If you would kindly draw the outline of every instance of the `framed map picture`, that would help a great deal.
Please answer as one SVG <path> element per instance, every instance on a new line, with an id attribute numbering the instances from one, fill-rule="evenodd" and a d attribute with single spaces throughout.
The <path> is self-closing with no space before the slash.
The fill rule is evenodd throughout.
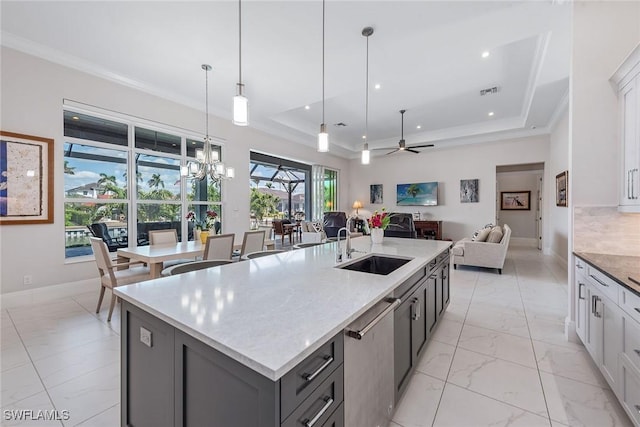
<path id="1" fill-rule="evenodd" d="M 0 225 L 49 223 L 53 223 L 53 139 L 8 132 L 0 131 Z"/>

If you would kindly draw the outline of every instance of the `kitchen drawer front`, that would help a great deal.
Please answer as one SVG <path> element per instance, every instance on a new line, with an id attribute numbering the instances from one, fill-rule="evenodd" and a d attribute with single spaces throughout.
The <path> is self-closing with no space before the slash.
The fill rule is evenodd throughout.
<path id="1" fill-rule="evenodd" d="M 344 398 L 344 374 L 343 365 L 341 365 L 304 400 L 301 405 L 297 407 L 289 417 L 282 422 L 282 427 L 295 427 L 322 426 L 327 421 L 342 402 Z"/>
<path id="2" fill-rule="evenodd" d="M 321 427 L 345 427 L 344 420 L 344 403 L 341 403 L 340 405 L 330 417 Z"/>
<path id="3" fill-rule="evenodd" d="M 618 303 L 618 283 L 614 281 L 598 270 L 592 266 L 588 266 L 588 280 L 598 289 L 603 293 L 616 304 Z"/>
<path id="4" fill-rule="evenodd" d="M 628 316 L 623 316 L 624 338 L 623 345 L 624 353 L 639 372 L 640 370 L 640 324 L 630 317 Z"/>
<path id="5" fill-rule="evenodd" d="M 402 297 L 408 296 L 408 292 L 426 276 L 426 268 L 423 267 L 415 273 L 408 279 L 399 286 L 393 291 L 393 298 L 399 298 L 406 299 Z"/>
<path id="6" fill-rule="evenodd" d="M 286 419 L 324 380 L 328 378 L 335 369 L 343 363 L 344 357 L 344 334 L 340 332 L 294 368 L 281 379 L 281 420 Z"/>
<path id="7" fill-rule="evenodd" d="M 640 322 L 640 297 L 629 290 L 619 285 L 619 305 L 624 311 L 638 322 Z"/>
<path id="8" fill-rule="evenodd" d="M 621 374 L 622 382 L 621 395 L 622 405 L 636 426 L 640 426 L 640 371 L 636 370 L 630 366 L 625 356 L 621 356 Z"/>

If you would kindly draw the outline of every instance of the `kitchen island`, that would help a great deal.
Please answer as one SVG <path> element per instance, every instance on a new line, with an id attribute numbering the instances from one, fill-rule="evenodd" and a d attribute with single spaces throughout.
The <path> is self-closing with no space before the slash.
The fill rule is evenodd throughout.
<path id="1" fill-rule="evenodd" d="M 184 415 L 185 407 L 194 400 L 210 398 L 214 401 L 232 401 L 238 405 L 232 413 L 242 412 L 243 420 L 223 418 L 208 425 L 286 425 L 285 414 L 294 410 L 300 399 L 306 399 L 313 393 L 300 392 L 317 369 L 302 375 L 303 384 L 291 383 L 292 399 L 286 398 L 288 377 L 320 351 L 327 353 L 319 367 L 330 363 L 341 364 L 342 331 L 361 315 L 415 277 L 426 279 L 429 265 L 448 253 L 451 242 L 410 239 L 385 238 L 383 245 L 372 245 L 368 237 L 352 238 L 353 261 L 372 253 L 410 259 L 406 264 L 386 276 L 337 268 L 352 261 L 336 264 L 337 242 L 256 259 L 117 288 L 114 292 L 123 300 L 122 321 L 122 425 L 189 425 Z M 341 370 L 331 368 L 317 376 L 317 381 L 339 380 Z M 218 371 L 198 376 L 198 366 L 204 369 L 213 363 Z"/>

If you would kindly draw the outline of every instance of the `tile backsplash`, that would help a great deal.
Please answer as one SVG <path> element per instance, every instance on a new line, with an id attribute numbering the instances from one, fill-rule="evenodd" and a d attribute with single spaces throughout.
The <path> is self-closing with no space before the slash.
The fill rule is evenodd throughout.
<path id="1" fill-rule="evenodd" d="M 616 207 L 574 207 L 573 240 L 573 250 L 577 252 L 585 252 L 617 255 L 640 256 L 640 214 L 619 213 Z"/>

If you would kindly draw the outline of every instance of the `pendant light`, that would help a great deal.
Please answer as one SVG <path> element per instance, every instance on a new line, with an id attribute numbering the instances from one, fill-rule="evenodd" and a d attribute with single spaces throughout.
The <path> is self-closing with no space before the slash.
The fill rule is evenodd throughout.
<path id="1" fill-rule="evenodd" d="M 323 0 L 322 5 L 322 122 L 320 127 L 320 131 L 318 135 L 318 141 L 317 152 L 329 152 L 329 138 L 328 134 L 326 130 L 325 117 L 325 0 Z"/>
<path id="2" fill-rule="evenodd" d="M 366 87 L 365 110 L 365 133 L 364 138 L 365 142 L 361 157 L 361 162 L 364 166 L 370 164 L 370 152 L 367 139 L 368 137 L 368 109 L 369 87 L 369 37 L 374 33 L 374 29 L 371 27 L 366 27 L 362 30 L 362 34 L 366 39 Z"/>
<path id="3" fill-rule="evenodd" d="M 203 180 L 208 177 L 215 182 L 219 182 L 224 179 L 235 178 L 235 170 L 231 167 L 227 167 L 220 160 L 218 151 L 212 150 L 212 139 L 209 133 L 208 91 L 208 74 L 212 69 L 211 65 L 206 64 L 202 64 L 201 68 L 205 71 L 205 90 L 206 134 L 204 140 L 203 149 L 196 149 L 196 159 L 188 162 L 187 167 L 181 167 L 181 175 L 194 180 Z"/>
<path id="4" fill-rule="evenodd" d="M 239 33 L 239 76 L 237 86 L 237 94 L 233 99 L 233 124 L 240 126 L 248 126 L 248 99 L 243 94 L 244 85 L 242 82 L 242 25 L 241 0 L 238 1 Z"/>

